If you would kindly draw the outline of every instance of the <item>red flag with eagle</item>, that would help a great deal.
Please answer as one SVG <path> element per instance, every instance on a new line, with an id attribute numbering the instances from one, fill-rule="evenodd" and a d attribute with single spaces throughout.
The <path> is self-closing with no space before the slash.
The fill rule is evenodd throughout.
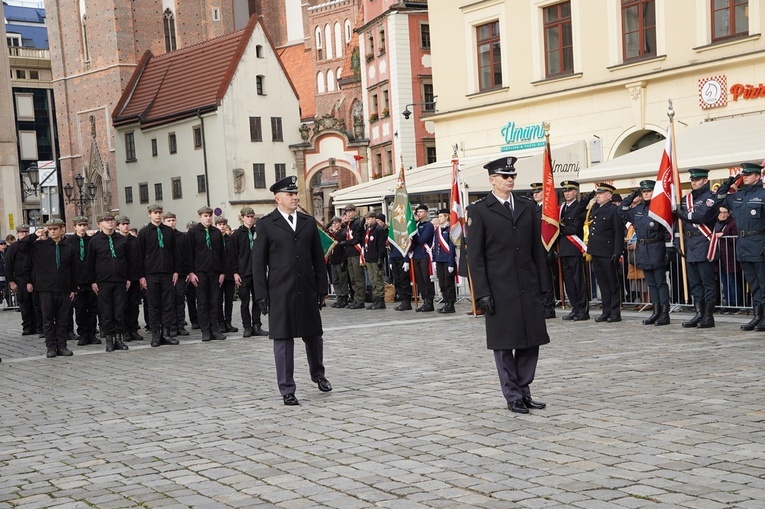
<path id="1" fill-rule="evenodd" d="M 673 235 L 674 215 L 674 210 L 676 209 L 675 188 L 673 179 L 672 156 L 671 134 L 668 128 L 665 146 L 662 156 L 658 173 L 649 208 L 649 216 L 655 220 L 667 229 L 671 237 Z"/>
<path id="2" fill-rule="evenodd" d="M 547 142 L 544 153 L 542 218 L 541 229 L 541 239 L 544 246 L 547 251 L 551 249 L 560 232 L 559 218 L 560 210 L 558 203 L 558 199 L 553 177 L 552 168 L 550 144 Z"/>

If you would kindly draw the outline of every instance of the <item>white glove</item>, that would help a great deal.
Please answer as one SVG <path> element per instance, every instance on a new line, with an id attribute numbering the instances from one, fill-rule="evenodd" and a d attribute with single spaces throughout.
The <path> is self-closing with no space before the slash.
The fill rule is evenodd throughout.
<path id="1" fill-rule="evenodd" d="M 404 262 L 402 266 L 403 270 L 405 271 L 409 271 L 409 262 Z"/>
<path id="2" fill-rule="evenodd" d="M 450 274 L 454 272 L 454 267 L 450 267 L 452 266 L 448 267 L 448 271 Z"/>

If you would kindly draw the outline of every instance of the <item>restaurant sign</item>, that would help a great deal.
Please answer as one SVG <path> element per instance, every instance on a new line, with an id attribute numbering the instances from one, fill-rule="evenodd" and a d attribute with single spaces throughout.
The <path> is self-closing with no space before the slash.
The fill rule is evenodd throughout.
<path id="1" fill-rule="evenodd" d="M 501 148 L 502 153 L 503 152 L 540 147 L 545 145 L 545 131 L 542 123 L 524 126 L 516 126 L 515 122 L 510 121 L 501 130 L 501 134 L 504 140 L 504 144 Z"/>

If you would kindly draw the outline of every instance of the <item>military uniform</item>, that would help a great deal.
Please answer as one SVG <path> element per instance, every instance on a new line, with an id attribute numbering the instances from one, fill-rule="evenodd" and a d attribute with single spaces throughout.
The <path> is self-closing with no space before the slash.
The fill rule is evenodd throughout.
<path id="1" fill-rule="evenodd" d="M 260 218 L 256 224 L 256 234 L 252 254 L 252 269 L 255 295 L 262 312 L 266 314 L 272 310 L 269 322 L 270 336 L 274 341 L 274 355 L 279 389 L 285 405 L 299 405 L 295 396 L 294 367 L 294 337 L 302 337 L 305 346 L 311 378 L 322 392 L 332 391 L 332 387 L 326 378 L 323 360 L 323 334 L 320 308 L 328 292 L 328 282 L 324 254 L 315 219 L 309 215 L 294 211 L 283 211 L 281 203 L 274 211 Z M 279 198 L 287 199 L 298 192 L 296 176 L 290 176 L 275 183 L 270 189 Z"/>
<path id="2" fill-rule="evenodd" d="M 447 222 L 445 225 L 435 228 L 433 244 L 432 248 L 433 260 L 436 265 L 436 274 L 438 279 L 444 305 L 436 311 L 440 313 L 454 313 L 456 300 L 456 285 L 455 283 L 457 274 L 456 265 L 456 248 L 451 239 L 450 234 L 450 226 Z M 449 209 L 440 209 L 439 216 L 443 214 L 450 215 Z"/>
<path id="3" fill-rule="evenodd" d="M 683 221 L 685 251 L 688 279 L 696 311 L 695 316 L 690 320 L 682 323 L 683 327 L 711 328 L 715 326 L 713 315 L 717 298 L 715 267 L 713 261 L 720 258 L 716 250 L 717 240 L 714 231 L 718 209 L 715 196 L 711 191 L 708 182 L 684 196 L 677 212 L 678 218 Z M 708 169 L 690 169 L 691 180 L 707 179 Z"/>
<path id="4" fill-rule="evenodd" d="M 198 321 L 202 334 L 202 341 L 221 340 L 225 339 L 224 335 L 220 333 L 218 326 L 218 317 L 221 295 L 220 291 L 224 274 L 225 258 L 223 235 L 214 225 L 206 226 L 199 222 L 187 234 L 185 247 L 189 262 L 189 282 L 196 285 Z M 200 217 L 205 214 L 212 215 L 212 209 L 208 207 L 203 207 L 198 210 Z M 196 282 L 192 277 L 196 275 Z"/>
<path id="5" fill-rule="evenodd" d="M 34 302 L 32 294 L 27 292 L 26 284 L 24 278 L 24 270 L 27 254 L 19 249 L 18 241 L 13 243 L 7 248 L 5 258 L 5 264 L 6 278 L 10 287 L 13 282 L 16 287 L 17 302 L 21 316 L 22 326 L 22 335 L 32 335 L 38 332 L 43 333 L 42 329 L 36 330 L 36 324 Z M 28 234 L 30 227 L 27 225 L 21 225 L 16 228 L 17 236 L 20 233 Z"/>
<path id="6" fill-rule="evenodd" d="M 139 327 L 138 319 L 140 312 L 140 308 L 142 297 L 138 273 L 137 260 L 139 255 L 138 248 L 138 239 L 128 231 L 125 233 L 120 232 L 127 240 L 129 262 L 128 267 L 128 279 L 131 283 L 126 293 L 125 312 L 124 320 L 125 328 L 125 334 L 123 339 L 126 341 L 143 340 L 143 338 L 138 332 Z M 122 215 L 115 218 L 118 228 L 123 224 L 130 225 L 130 221 L 129 217 Z"/>
<path id="7" fill-rule="evenodd" d="M 173 311 L 168 333 L 170 337 L 190 335 L 184 328 L 185 320 L 186 292 L 187 284 L 186 279 L 190 271 L 189 264 L 188 253 L 186 249 L 186 233 L 177 229 L 177 215 L 171 212 L 163 213 L 163 221 L 168 227 L 172 229 L 176 248 L 180 254 L 178 258 L 180 264 L 177 268 L 178 278 L 173 288 Z"/>
<path id="8" fill-rule="evenodd" d="M 344 240 L 342 228 L 333 234 L 333 238 L 338 242 L 330 253 L 328 258 L 328 262 L 330 266 L 332 284 L 336 298 L 335 302 L 329 307 L 340 308 L 344 308 L 348 303 L 349 286 L 348 277 L 347 262 L 345 256 L 345 249 L 339 244 Z M 334 217 L 331 223 L 340 225 L 342 221 L 340 217 Z"/>
<path id="9" fill-rule="evenodd" d="M 364 226 L 359 218 L 355 217 L 346 226 L 343 231 L 345 235 L 345 239 L 342 243 L 345 249 L 348 272 L 350 285 L 353 291 L 353 301 L 349 303 L 346 307 L 350 309 L 364 309 L 364 305 L 366 298 L 366 281 L 364 275 L 364 265 L 361 255 L 363 248 Z M 356 211 L 355 207 L 346 207 L 345 212 Z"/>
<path id="10" fill-rule="evenodd" d="M 100 344 L 101 340 L 97 338 L 98 326 L 98 316 L 99 310 L 97 297 L 88 281 L 87 266 L 87 257 L 88 247 L 92 237 L 84 232 L 82 236 L 76 233 L 65 237 L 64 241 L 72 245 L 75 251 L 75 270 L 78 287 L 72 306 L 77 324 L 78 345 L 82 346 L 90 344 Z M 76 225 L 81 224 L 89 225 L 89 219 L 84 216 L 76 216 L 72 222 Z"/>
<path id="11" fill-rule="evenodd" d="M 609 201 L 601 205 L 595 204 L 590 214 L 589 236 L 587 246 L 587 253 L 591 255 L 596 278 L 600 289 L 602 306 L 602 314 L 594 320 L 598 321 L 621 322 L 621 303 L 620 292 L 621 287 L 617 271 L 619 266 L 624 242 L 624 225 L 619 215 L 619 209 L 613 202 Z M 613 193 L 616 189 L 610 184 L 602 183 L 598 185 L 597 193 Z"/>
<path id="12" fill-rule="evenodd" d="M 363 243 L 364 257 L 367 270 L 372 287 L 373 303 L 367 309 L 374 310 L 386 308 L 384 300 L 384 265 L 385 261 L 387 236 L 379 226 L 376 221 L 376 215 L 373 211 L 365 215 L 365 219 L 372 218 L 371 225 L 368 225 L 365 231 Z"/>
<path id="13" fill-rule="evenodd" d="M 234 296 L 236 289 L 231 262 L 231 260 L 235 255 L 231 248 L 231 235 L 223 232 L 223 225 L 228 225 L 228 220 L 224 217 L 217 217 L 215 220 L 215 225 L 221 232 L 223 237 L 224 255 L 224 263 L 223 267 L 224 275 L 224 280 L 220 289 L 220 296 L 218 308 L 218 324 L 219 332 L 223 333 L 232 332 L 238 332 L 238 328 L 234 327 L 232 323 L 232 319 Z"/>
<path id="14" fill-rule="evenodd" d="M 429 219 L 425 218 L 417 223 L 417 231 L 412 238 L 412 252 L 411 263 L 415 272 L 415 277 L 417 286 L 419 293 L 423 300 L 422 305 L 415 311 L 422 312 L 434 311 L 433 301 L 435 296 L 435 289 L 434 284 L 431 278 L 432 273 L 431 256 L 429 252 L 430 247 L 433 241 L 435 230 L 433 225 Z M 427 205 L 418 205 L 415 210 L 428 210 Z"/>
<path id="15" fill-rule="evenodd" d="M 559 257 L 562 269 L 565 291 L 571 303 L 571 313 L 561 318 L 565 320 L 582 321 L 589 319 L 589 301 L 585 276 L 585 264 L 584 254 L 586 247 L 583 240 L 583 227 L 587 201 L 574 199 L 569 202 L 564 202 L 560 207 L 560 231 L 557 243 Z M 563 190 L 579 190 L 579 184 L 571 180 L 560 182 Z"/>
<path id="16" fill-rule="evenodd" d="M 262 336 L 268 336 L 268 331 L 263 331 L 260 310 L 254 298 L 254 289 L 252 277 L 252 268 L 251 255 L 255 234 L 255 225 L 250 228 L 242 224 L 231 236 L 230 243 L 230 260 L 232 273 L 239 275 L 241 282 L 238 291 L 241 316 L 244 330 L 243 337 Z M 245 206 L 241 211 L 241 216 L 254 215 L 254 209 Z"/>
<path id="17" fill-rule="evenodd" d="M 548 270 L 550 271 L 551 283 L 551 287 L 550 291 L 542 295 L 542 301 L 545 312 L 545 318 L 556 318 L 555 307 L 556 300 L 555 297 L 555 289 L 558 283 L 558 265 L 556 257 L 557 253 L 553 247 L 548 253 Z M 535 199 L 535 214 L 541 225 L 543 213 L 543 201 L 536 201 L 536 197 L 541 195 L 543 188 L 543 183 L 532 183 L 531 186 Z"/>
<path id="18" fill-rule="evenodd" d="M 540 240 L 541 228 L 529 200 L 515 198 L 511 192 L 507 200 L 502 200 L 492 192 L 487 197 L 472 204 L 468 210 L 468 263 L 478 307 L 485 312 L 487 347 L 493 351 L 502 390 L 510 410 L 517 413 L 529 413 L 529 408 L 537 409 L 544 408 L 546 404 L 532 400 L 529 386 L 534 380 L 540 345 L 549 343 L 540 295 L 551 288 L 544 248 Z M 485 166 L 491 175 L 515 178 L 514 156 L 491 162 Z"/>
<path id="19" fill-rule="evenodd" d="M 757 180 L 752 184 L 743 186 L 733 194 L 726 194 L 737 177 L 731 177 L 717 190 L 717 200 L 720 205 L 724 205 L 735 219 L 739 237 L 736 246 L 736 257 L 742 268 L 751 296 L 753 307 L 753 319 L 747 324 L 741 326 L 742 330 L 752 330 L 765 331 L 765 190 L 762 185 L 762 180 Z M 763 168 L 758 164 L 744 163 L 740 167 L 742 175 L 751 175 L 760 174 Z"/>
<path id="20" fill-rule="evenodd" d="M 645 180 L 640 182 L 640 190 L 633 191 L 621 203 L 620 215 L 624 223 L 632 223 L 637 239 L 635 250 L 636 266 L 643 271 L 649 290 L 650 299 L 653 306 L 652 314 L 642 323 L 646 325 L 666 325 L 670 323 L 669 312 L 669 289 L 666 278 L 666 268 L 667 262 L 666 243 L 669 239 L 669 233 L 664 226 L 649 215 L 650 200 L 644 201 L 633 207 L 632 204 L 639 192 L 652 192 L 656 182 L 652 180 Z"/>

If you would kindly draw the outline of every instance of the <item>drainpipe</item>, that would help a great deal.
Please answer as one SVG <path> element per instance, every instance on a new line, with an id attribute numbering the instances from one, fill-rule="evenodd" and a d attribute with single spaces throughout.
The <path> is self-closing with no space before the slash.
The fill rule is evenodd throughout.
<path id="1" fill-rule="evenodd" d="M 200 120 L 201 124 L 202 146 L 203 150 L 204 168 L 205 185 L 206 193 L 206 205 L 210 208 L 210 191 L 209 184 L 208 167 L 206 147 L 206 140 L 204 124 L 204 120 L 201 114 L 201 109 L 198 109 L 197 116 Z"/>

